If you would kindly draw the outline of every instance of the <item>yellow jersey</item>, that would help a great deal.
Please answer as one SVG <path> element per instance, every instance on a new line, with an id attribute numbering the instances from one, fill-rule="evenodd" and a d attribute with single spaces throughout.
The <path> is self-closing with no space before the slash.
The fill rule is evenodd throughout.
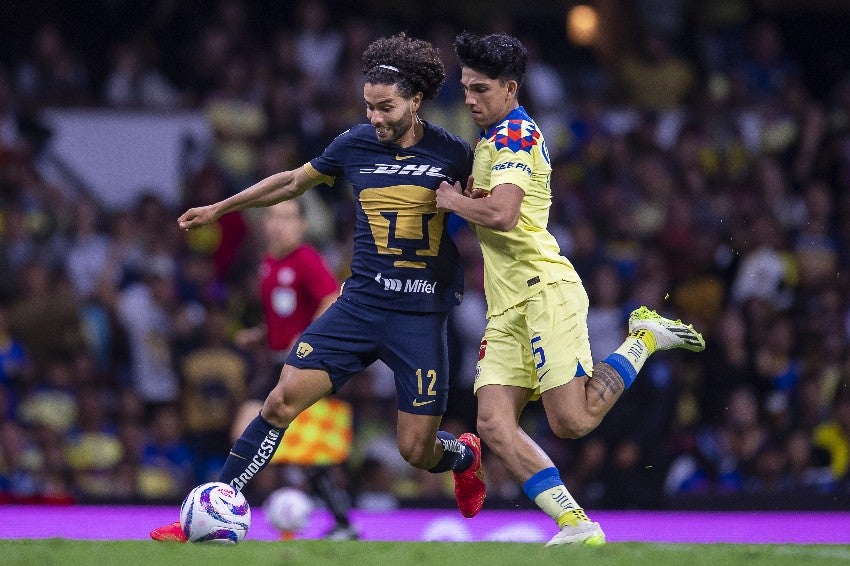
<path id="1" fill-rule="evenodd" d="M 490 192 L 496 186 L 507 183 L 516 185 L 524 191 L 518 223 L 512 230 L 505 232 L 474 225 L 482 250 L 485 268 L 484 281 L 489 317 L 499 314 L 538 293 L 546 284 L 560 280 L 580 282 L 580 278 L 569 260 L 560 254 L 560 249 L 554 237 L 547 229 L 551 199 L 551 166 L 544 139 L 539 129 L 523 107 L 519 106 L 508 114 L 503 120 L 481 134 L 474 151 L 473 173 L 475 187 Z"/>

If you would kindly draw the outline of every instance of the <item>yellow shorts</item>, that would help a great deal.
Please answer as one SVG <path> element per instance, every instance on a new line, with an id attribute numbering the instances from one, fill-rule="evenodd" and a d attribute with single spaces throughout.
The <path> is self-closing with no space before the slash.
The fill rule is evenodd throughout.
<path id="1" fill-rule="evenodd" d="M 577 375 L 592 372 L 592 360 L 587 327 L 588 297 L 583 285 L 577 282 L 558 281 L 547 285 L 537 295 L 489 319 L 480 347 L 474 386 L 475 393 L 481 386 L 493 384 L 515 386 L 533 390 L 532 399 L 537 399 L 542 392 L 569 382 Z"/>

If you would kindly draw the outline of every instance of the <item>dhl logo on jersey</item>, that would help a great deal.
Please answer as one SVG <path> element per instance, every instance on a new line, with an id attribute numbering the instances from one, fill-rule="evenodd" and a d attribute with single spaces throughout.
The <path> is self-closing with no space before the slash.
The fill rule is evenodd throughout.
<path id="1" fill-rule="evenodd" d="M 425 175 L 430 177 L 447 178 L 449 177 L 442 172 L 442 167 L 425 164 L 420 165 L 414 164 L 401 165 L 397 164 L 375 164 L 375 167 L 363 167 L 358 171 L 362 174 L 408 175 L 415 176 Z"/>

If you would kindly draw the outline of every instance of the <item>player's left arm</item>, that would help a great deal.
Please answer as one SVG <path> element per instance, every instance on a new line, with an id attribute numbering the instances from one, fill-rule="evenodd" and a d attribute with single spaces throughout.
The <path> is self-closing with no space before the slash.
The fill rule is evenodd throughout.
<path id="1" fill-rule="evenodd" d="M 521 203 L 525 194 L 524 190 L 516 184 L 510 183 L 505 183 L 494 186 L 487 195 L 481 193 L 480 189 L 472 189 L 472 178 L 470 178 L 469 185 L 465 190 L 458 181 L 453 184 L 443 181 L 436 191 L 436 206 L 440 209 L 453 212 L 469 222 L 480 226 L 499 231 L 510 231 L 516 226 L 519 220 Z M 486 198 L 474 198 L 480 196 L 486 196 Z"/>

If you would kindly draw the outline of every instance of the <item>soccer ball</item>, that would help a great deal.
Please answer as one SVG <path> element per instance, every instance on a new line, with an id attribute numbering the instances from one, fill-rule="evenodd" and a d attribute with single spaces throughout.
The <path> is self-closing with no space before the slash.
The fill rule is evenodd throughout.
<path id="1" fill-rule="evenodd" d="M 235 544 L 243 539 L 250 525 L 251 517 L 250 508 L 243 494 L 235 488 L 227 484 L 219 482 L 210 482 L 195 487 L 187 496 L 181 505 L 180 522 L 187 539 L 191 542 L 211 542 Z"/>
<path id="2" fill-rule="evenodd" d="M 284 533 L 292 533 L 302 530 L 308 523 L 314 508 L 312 500 L 302 491 L 292 488 L 281 488 L 270 494 L 264 503 L 263 510 L 268 521 L 276 528 Z"/>

